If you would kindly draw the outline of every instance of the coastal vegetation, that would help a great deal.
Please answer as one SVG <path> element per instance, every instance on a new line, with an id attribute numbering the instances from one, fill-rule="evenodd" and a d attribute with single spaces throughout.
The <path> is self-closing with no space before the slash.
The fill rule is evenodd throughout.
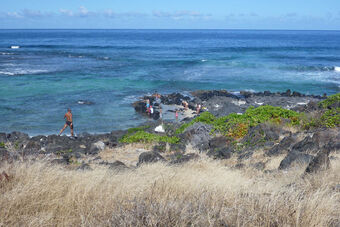
<path id="1" fill-rule="evenodd" d="M 340 93 L 329 97 L 318 104 L 321 108 L 319 115 L 310 117 L 307 113 L 300 113 L 295 111 L 268 105 L 260 106 L 256 108 L 251 106 L 242 114 L 232 113 L 226 116 L 216 117 L 209 112 L 204 112 L 189 122 L 188 123 L 184 123 L 176 129 L 176 134 L 178 135 L 184 132 L 188 127 L 193 125 L 198 122 L 204 123 L 212 126 L 212 134 L 218 133 L 223 135 L 232 139 L 240 139 L 247 135 L 250 128 L 267 122 L 279 125 L 282 124 L 303 129 L 309 129 L 319 127 L 326 127 L 330 128 L 340 126 L 340 107 L 335 107 L 340 101 Z M 120 142 L 127 143 L 148 143 L 159 142 L 178 143 L 181 139 L 176 136 L 159 135 L 143 131 L 149 127 L 147 125 L 142 127 L 129 129 L 126 135 L 121 138 Z"/>
<path id="2" fill-rule="evenodd" d="M 297 125 L 299 122 L 299 113 L 291 110 L 287 110 L 280 107 L 276 107 L 267 105 L 265 106 L 261 106 L 256 108 L 252 107 L 248 108 L 244 114 L 233 113 L 223 117 L 217 118 L 209 112 L 205 112 L 190 122 L 186 123 L 179 127 L 176 131 L 177 134 L 183 133 L 185 129 L 196 122 L 200 122 L 212 125 L 213 127 L 213 132 L 217 132 L 229 137 L 235 138 L 236 139 L 244 137 L 248 133 L 248 129 L 257 125 L 261 123 L 268 122 L 280 123 L 284 119 L 289 119 L 292 125 Z"/>
<path id="3" fill-rule="evenodd" d="M 147 132 L 143 131 L 148 128 L 150 127 L 148 126 L 143 126 L 141 127 L 128 129 L 127 133 L 119 140 L 122 143 L 147 143 L 164 142 L 172 144 L 177 144 L 180 140 L 178 137 L 174 136 L 160 135 Z"/>

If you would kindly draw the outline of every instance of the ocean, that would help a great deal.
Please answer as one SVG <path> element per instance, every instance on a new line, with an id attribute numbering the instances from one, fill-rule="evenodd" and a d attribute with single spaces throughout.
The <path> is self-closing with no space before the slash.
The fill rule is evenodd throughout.
<path id="1" fill-rule="evenodd" d="M 340 31 L 221 30 L 0 30 L 0 132 L 22 131 L 33 135 L 58 133 L 64 123 L 63 117 L 68 107 L 72 109 L 76 133 L 99 133 L 136 126 L 147 120 L 136 113 L 130 104 L 141 96 L 155 92 L 164 93 L 178 92 L 187 93 L 193 90 L 202 89 L 226 89 L 232 91 L 248 90 L 253 91 L 284 91 L 289 89 L 307 94 L 332 94 L 340 92 Z"/>

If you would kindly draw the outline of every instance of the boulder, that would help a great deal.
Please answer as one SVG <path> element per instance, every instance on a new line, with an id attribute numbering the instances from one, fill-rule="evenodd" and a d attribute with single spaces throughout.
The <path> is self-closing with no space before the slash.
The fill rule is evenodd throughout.
<path id="1" fill-rule="evenodd" d="M 312 160 L 307 167 L 305 171 L 305 173 L 314 173 L 328 169 L 329 169 L 330 165 L 329 154 L 330 153 L 329 150 L 322 150 L 317 153 L 317 154 Z"/>
<path id="2" fill-rule="evenodd" d="M 319 145 L 312 137 L 308 136 L 307 135 L 304 139 L 294 145 L 293 144 L 292 150 L 293 150 L 304 153 L 308 153 L 315 154 L 319 149 Z"/>
<path id="3" fill-rule="evenodd" d="M 117 171 L 120 171 L 129 169 L 123 162 L 119 161 L 116 161 L 112 163 L 108 163 L 109 169 Z"/>
<path id="4" fill-rule="evenodd" d="M 28 134 L 27 134 L 20 132 L 15 131 L 9 134 L 7 134 L 7 139 L 11 142 L 23 141 L 27 141 L 29 138 Z"/>
<path id="5" fill-rule="evenodd" d="M 165 160 L 159 153 L 153 152 L 144 152 L 139 155 L 139 159 L 137 165 L 138 166 L 142 165 L 140 164 L 148 163 L 152 163 L 160 161 L 164 161 Z"/>
<path id="6" fill-rule="evenodd" d="M 89 164 L 84 163 L 80 165 L 76 170 L 86 171 L 87 170 L 92 170 L 92 169 Z"/>
<path id="7" fill-rule="evenodd" d="M 200 100 L 205 101 L 209 100 L 211 98 L 216 96 L 229 97 L 236 99 L 239 99 L 239 97 L 225 90 L 199 90 L 191 93 L 194 96 L 199 98 Z"/>
<path id="8" fill-rule="evenodd" d="M 241 141 L 243 144 L 249 146 L 254 147 L 258 147 L 263 146 L 266 142 L 271 141 L 276 141 L 279 139 L 280 135 L 286 133 L 286 132 L 281 129 L 281 128 L 271 124 L 263 123 L 251 128 L 250 128 L 248 133 Z"/>
<path id="9" fill-rule="evenodd" d="M 227 145 L 227 141 L 226 137 L 222 136 L 218 136 L 213 138 L 209 141 L 209 146 L 210 150 L 214 150 L 218 148 L 223 148 Z"/>
<path id="10" fill-rule="evenodd" d="M 98 154 L 99 152 L 104 150 L 105 148 L 105 143 L 101 141 L 99 141 L 97 142 L 92 144 L 88 153 L 89 154 Z"/>
<path id="11" fill-rule="evenodd" d="M 265 153 L 266 155 L 270 156 L 274 156 L 286 153 L 290 150 L 291 146 L 295 143 L 296 139 L 295 136 L 287 136 L 281 140 L 279 144 L 274 145 L 270 150 Z"/>
<path id="12" fill-rule="evenodd" d="M 284 170 L 289 168 L 296 164 L 300 164 L 300 165 L 304 164 L 308 164 L 313 158 L 311 155 L 299 152 L 292 150 L 294 151 L 290 151 L 287 155 L 281 162 L 279 166 L 279 170 Z"/>
<path id="13" fill-rule="evenodd" d="M 133 103 L 133 106 L 136 112 L 143 114 L 146 114 L 147 110 L 146 103 L 143 101 L 137 101 Z"/>
<path id="14" fill-rule="evenodd" d="M 199 157 L 198 155 L 193 153 L 188 154 L 184 154 L 178 153 L 176 154 L 174 154 L 171 159 L 170 164 L 182 164 L 190 161 Z"/>
<path id="15" fill-rule="evenodd" d="M 234 152 L 231 148 L 227 147 L 223 147 L 225 148 L 220 148 L 212 150 L 211 150 L 206 154 L 209 156 L 215 159 L 227 159 L 231 158 L 233 152 Z"/>
<path id="16" fill-rule="evenodd" d="M 181 105 L 183 100 L 190 101 L 190 97 L 182 95 L 183 94 L 177 93 L 174 93 L 164 96 L 161 97 L 161 102 L 166 105 Z"/>
<path id="17" fill-rule="evenodd" d="M 184 131 L 182 135 L 183 139 L 189 143 L 195 148 L 199 149 L 200 151 L 204 151 L 209 149 L 209 142 L 211 138 L 210 132 L 212 128 L 210 125 L 199 122 L 196 123 L 190 126 Z"/>
<path id="18" fill-rule="evenodd" d="M 30 140 L 26 145 L 24 148 L 24 150 L 23 150 L 25 154 L 30 154 L 37 153 L 41 150 L 41 146 L 40 143 L 37 142 L 33 140 Z"/>
<path id="19" fill-rule="evenodd" d="M 46 154 L 47 153 L 56 153 L 70 149 L 67 147 L 65 147 L 61 145 L 50 143 L 45 147 Z"/>
<path id="20" fill-rule="evenodd" d="M 336 144 L 337 143 L 340 141 L 340 132 L 339 128 L 329 129 L 328 127 L 327 129 L 318 131 L 313 134 L 312 138 L 313 142 L 319 145 L 319 147 L 323 147 L 329 144 L 330 143 Z"/>

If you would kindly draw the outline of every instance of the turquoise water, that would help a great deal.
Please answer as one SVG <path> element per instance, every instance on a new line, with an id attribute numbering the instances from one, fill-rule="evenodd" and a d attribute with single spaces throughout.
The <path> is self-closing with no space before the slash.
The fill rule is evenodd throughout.
<path id="1" fill-rule="evenodd" d="M 289 89 L 309 94 L 332 94 L 340 92 L 340 56 L 340 31 L 263 31 L 241 30 L 0 30 L 0 131 L 9 132 L 15 130 L 23 131 L 32 135 L 57 133 L 64 123 L 63 116 L 68 106 L 74 111 L 75 132 L 103 132 L 135 126 L 146 120 L 134 112 L 131 105 L 139 96 L 156 91 L 162 93 L 177 92 L 186 92 L 199 89 L 226 89 L 234 91 L 244 90 L 261 91 L 283 91 Z M 91 105 L 81 104 L 80 100 L 91 101 Z M 10 49 L 14 45 L 19 45 L 20 49 Z"/>

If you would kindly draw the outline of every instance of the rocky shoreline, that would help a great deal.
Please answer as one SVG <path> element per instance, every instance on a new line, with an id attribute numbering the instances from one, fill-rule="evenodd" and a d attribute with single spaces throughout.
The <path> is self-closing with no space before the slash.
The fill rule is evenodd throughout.
<path id="1" fill-rule="evenodd" d="M 280 125 L 260 123 L 250 128 L 245 136 L 232 142 L 222 134 L 212 134 L 212 126 L 203 122 L 197 122 L 190 125 L 181 133 L 175 133 L 179 126 L 194 119 L 197 104 L 202 104 L 202 112 L 208 112 L 217 117 L 225 116 L 232 113 L 243 115 L 250 106 L 258 107 L 268 105 L 305 113 L 317 114 L 323 111 L 319 103 L 327 98 L 327 96 L 306 95 L 288 90 L 282 93 L 272 93 L 268 91 L 256 93 L 244 91 L 233 93 L 223 90 L 193 91 L 189 97 L 179 93 L 175 93 L 158 97 L 152 96 L 146 96 L 133 103 L 134 110 L 144 117 L 148 117 L 145 100 L 149 99 L 155 110 L 152 116 L 154 120 L 144 125 L 143 131 L 140 127 L 133 130 L 122 130 L 104 134 L 81 134 L 77 138 L 55 135 L 30 137 L 22 132 L 0 133 L 0 161 L 8 161 L 28 159 L 47 159 L 53 163 L 66 164 L 77 162 L 80 169 L 90 169 L 89 164 L 94 162 L 117 169 L 124 169 L 129 168 L 119 160 L 109 162 L 102 160 L 99 154 L 108 149 L 114 150 L 127 144 L 121 140 L 126 135 L 142 132 L 160 139 L 152 143 L 152 149 L 144 150 L 139 154 L 138 166 L 145 162 L 166 161 L 170 164 L 179 164 L 197 158 L 201 153 L 215 159 L 228 159 L 235 156 L 238 161 L 233 167 L 242 168 L 242 161 L 251 159 L 257 150 L 262 150 L 268 158 L 280 155 L 286 155 L 277 169 L 286 169 L 298 163 L 309 165 L 306 172 L 312 172 L 324 167 L 324 163 L 328 163 L 333 154 L 338 154 L 340 150 L 340 132 L 338 122 L 336 122 L 335 127 L 318 127 L 305 130 L 298 130 Z M 258 162 L 254 159 L 253 167 L 259 170 L 265 170 L 266 163 Z M 174 109 L 179 109 L 182 113 L 180 119 L 176 122 L 168 119 L 173 119 Z M 168 142 L 163 138 L 177 137 L 179 142 L 174 143 Z M 160 118 L 159 109 L 161 105 L 163 110 L 163 122 Z M 188 110 L 181 106 L 183 101 L 188 102 Z M 157 132 L 156 127 L 162 125 L 164 132 Z M 199 151 L 199 154 L 188 151 L 188 147 Z M 337 101 L 331 108 L 339 108 L 339 101 Z M 186 110 L 193 115 L 184 114 Z"/>

